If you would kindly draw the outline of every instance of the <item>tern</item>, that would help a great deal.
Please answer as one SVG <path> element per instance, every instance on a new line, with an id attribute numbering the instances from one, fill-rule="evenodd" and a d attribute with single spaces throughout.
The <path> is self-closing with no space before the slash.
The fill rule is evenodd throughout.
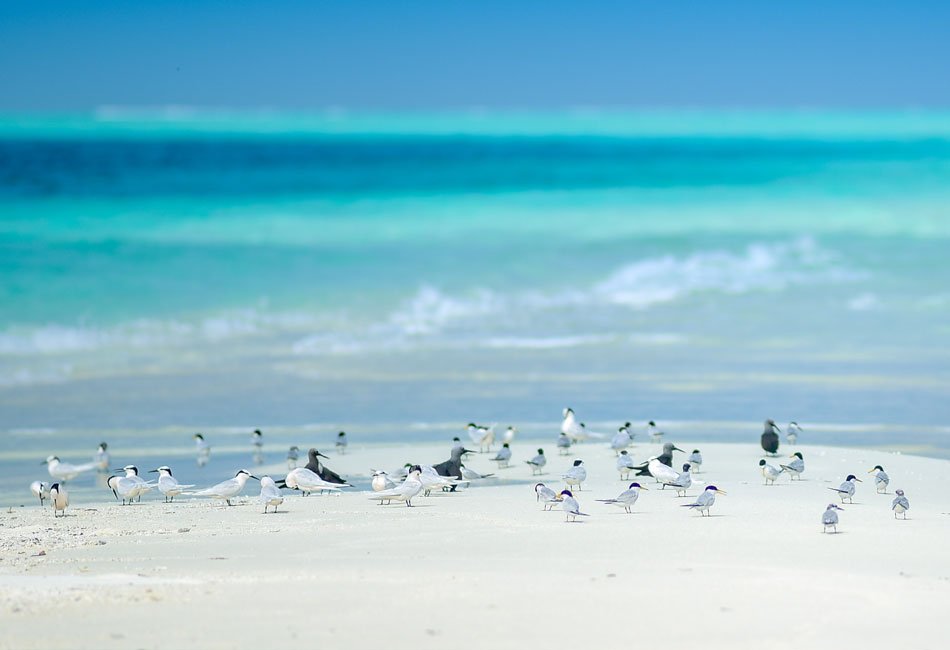
<path id="1" fill-rule="evenodd" d="M 83 473 L 97 468 L 98 463 L 94 462 L 76 465 L 68 463 L 61 462 L 57 456 L 49 456 L 41 464 L 47 465 L 47 469 L 50 476 L 61 484 L 73 479 Z"/>
<path id="2" fill-rule="evenodd" d="M 128 465 L 116 471 L 125 471 L 125 478 L 133 483 L 137 486 L 132 492 L 132 497 L 137 497 L 140 502 L 141 498 L 141 495 L 151 490 L 156 485 L 153 483 L 147 482 L 138 475 L 138 468 L 134 465 Z"/>
<path id="3" fill-rule="evenodd" d="M 719 490 L 715 485 L 708 485 L 692 504 L 685 504 L 681 507 L 686 507 L 698 510 L 702 516 L 709 516 L 709 511 L 715 502 L 717 494 L 727 495 L 725 491 Z"/>
<path id="4" fill-rule="evenodd" d="M 766 453 L 772 455 L 777 455 L 779 444 L 779 435 L 780 431 L 773 419 L 767 419 L 764 424 L 764 429 L 761 438 L 761 446 Z"/>
<path id="5" fill-rule="evenodd" d="M 896 496 L 892 502 L 892 508 L 896 520 L 898 514 L 903 514 L 902 518 L 906 520 L 906 511 L 910 509 L 909 501 L 905 495 L 903 489 L 896 489 Z"/>
<path id="6" fill-rule="evenodd" d="M 698 474 L 700 469 L 703 462 L 702 456 L 700 450 L 694 449 L 691 453 L 687 460 L 687 461 Z"/>
<path id="7" fill-rule="evenodd" d="M 573 466 L 565 473 L 562 476 L 568 486 L 576 486 L 579 492 L 582 488 L 582 483 L 587 479 L 587 472 L 582 460 L 577 459 L 573 462 Z"/>
<path id="8" fill-rule="evenodd" d="M 111 464 L 111 458 L 109 453 L 107 450 L 109 445 L 105 442 L 101 442 L 98 446 L 94 461 L 97 465 L 96 469 L 100 472 L 108 472 L 109 465 Z"/>
<path id="9" fill-rule="evenodd" d="M 43 506 L 45 499 L 50 498 L 49 489 L 50 491 L 50 486 L 47 482 L 41 481 L 35 481 L 30 484 L 30 489 L 33 495 L 39 499 L 41 506 Z"/>
<path id="10" fill-rule="evenodd" d="M 242 469 L 237 472 L 233 478 L 226 480 L 206 489 L 191 493 L 190 494 L 194 496 L 201 496 L 224 501 L 229 506 L 233 505 L 230 500 L 239 494 L 243 489 L 248 479 L 252 478 L 259 481 L 259 478 L 250 474 L 247 470 Z"/>
<path id="11" fill-rule="evenodd" d="M 256 451 L 260 451 L 263 445 L 263 434 L 259 429 L 255 429 L 252 434 L 251 441 L 252 446 L 256 448 Z"/>
<path id="12" fill-rule="evenodd" d="M 419 465 L 420 471 L 419 479 L 422 484 L 424 491 L 423 496 L 429 496 L 432 490 L 437 488 L 443 490 L 450 489 L 454 492 L 454 488 L 460 483 L 461 480 L 440 475 L 433 466 L 423 466 Z"/>
<path id="13" fill-rule="evenodd" d="M 268 513 L 268 507 L 274 506 L 274 513 L 277 513 L 277 507 L 283 503 L 284 498 L 274 480 L 270 477 L 265 475 L 260 478 L 261 492 L 260 490 L 259 501 L 264 507 L 264 513 Z"/>
<path id="14" fill-rule="evenodd" d="M 683 451 L 671 443 L 668 442 L 663 444 L 663 452 L 658 456 L 651 458 L 648 462 L 635 467 L 637 471 L 637 476 L 652 476 L 659 481 L 657 477 L 653 472 L 655 470 L 660 473 L 674 478 L 677 474 L 674 470 L 672 474 L 665 473 L 661 468 L 662 465 L 672 469 L 672 451 Z"/>
<path id="15" fill-rule="evenodd" d="M 537 449 L 537 454 L 530 460 L 524 462 L 532 468 L 532 475 L 540 475 L 547 461 L 542 448 Z"/>
<path id="16" fill-rule="evenodd" d="M 315 473 L 322 479 L 327 482 L 342 485 L 347 482 L 339 475 L 328 468 L 319 461 L 319 458 L 329 458 L 314 448 L 308 450 L 308 461 L 306 468 Z"/>
<path id="17" fill-rule="evenodd" d="M 552 509 L 560 500 L 557 493 L 552 489 L 548 487 L 543 483 L 538 482 L 534 487 L 536 494 L 536 500 L 543 503 L 545 511 Z"/>
<path id="18" fill-rule="evenodd" d="M 158 484 L 158 488 L 165 498 L 165 503 L 172 502 L 175 497 L 180 495 L 187 489 L 195 487 L 193 484 L 183 485 L 172 475 L 172 471 L 169 466 L 165 465 L 152 470 L 148 473 L 159 473 Z"/>
<path id="19" fill-rule="evenodd" d="M 625 424 L 619 428 L 617 433 L 613 437 L 609 447 L 619 455 L 621 451 L 626 449 L 631 445 L 633 441 L 628 428 L 630 424 Z"/>
<path id="20" fill-rule="evenodd" d="M 384 470 L 370 470 L 373 472 L 371 485 L 374 492 L 378 492 L 396 487 L 396 483 L 392 480 Z"/>
<path id="21" fill-rule="evenodd" d="M 569 407 L 562 410 L 563 417 L 560 433 L 568 437 L 572 442 L 576 442 L 587 437 L 583 426 L 577 420 L 573 410 Z"/>
<path id="22" fill-rule="evenodd" d="M 784 469 L 779 469 L 768 463 L 763 459 L 758 462 L 761 469 L 762 474 L 765 480 L 765 485 L 774 485 L 776 479 L 780 476 Z"/>
<path id="23" fill-rule="evenodd" d="M 639 496 L 640 489 L 648 490 L 635 481 L 629 484 L 628 488 L 615 498 L 611 499 L 599 499 L 596 501 L 624 508 L 627 513 L 631 513 L 631 507 L 634 506 Z"/>
<path id="24" fill-rule="evenodd" d="M 684 463 L 682 467 L 682 471 L 674 481 L 664 482 L 663 489 L 668 486 L 672 487 L 676 491 L 677 496 L 687 497 L 686 491 L 691 487 L 692 483 L 691 472 L 690 474 L 691 466 L 689 463 Z"/>
<path id="25" fill-rule="evenodd" d="M 511 450 L 507 441 L 491 460 L 497 462 L 499 469 L 508 467 L 511 459 Z"/>
<path id="26" fill-rule="evenodd" d="M 572 443 L 570 438 L 564 432 L 560 433 L 556 443 L 560 455 L 569 455 Z"/>
<path id="27" fill-rule="evenodd" d="M 477 480 L 489 478 L 496 475 L 493 473 L 481 474 L 462 465 L 461 468 L 461 479 L 466 482 L 474 480 Z"/>
<path id="28" fill-rule="evenodd" d="M 340 431 L 335 442 L 335 448 L 341 455 L 345 454 L 348 444 L 346 433 L 342 431 Z"/>
<path id="29" fill-rule="evenodd" d="M 790 480 L 795 480 L 796 476 L 801 481 L 800 475 L 804 472 L 805 467 L 802 452 L 795 452 L 790 457 L 794 459 L 787 464 L 785 464 L 779 466 L 790 475 Z"/>
<path id="30" fill-rule="evenodd" d="M 874 480 L 877 492 L 886 494 L 888 484 L 890 480 L 888 474 L 886 473 L 881 465 L 876 465 L 875 467 L 868 471 L 869 474 L 875 472 Z"/>
<path id="31" fill-rule="evenodd" d="M 411 499 L 419 493 L 423 488 L 420 478 L 422 471 L 420 466 L 416 465 L 411 467 L 408 475 L 403 483 L 393 488 L 377 492 L 369 498 L 379 500 L 380 504 L 385 500 L 387 504 L 393 500 L 404 501 L 408 507 L 412 507 Z"/>
<path id="32" fill-rule="evenodd" d="M 822 517 L 823 529 L 823 533 L 827 532 L 828 526 L 832 527 L 834 532 L 837 532 L 836 527 L 838 523 L 839 519 L 837 511 L 844 510 L 834 503 L 828 505 Z"/>
<path id="33" fill-rule="evenodd" d="M 517 432 L 516 428 L 512 426 L 508 426 L 505 432 L 502 437 L 502 443 L 509 443 L 513 442 L 513 440 Z"/>
<path id="34" fill-rule="evenodd" d="M 199 467 L 203 467 L 210 461 L 211 448 L 201 433 L 195 433 L 193 437 L 195 441 L 196 449 L 196 459 Z"/>
<path id="35" fill-rule="evenodd" d="M 287 461 L 288 471 L 296 468 L 298 464 L 299 456 L 299 447 L 295 445 L 289 448 L 287 456 Z"/>
<path id="36" fill-rule="evenodd" d="M 486 427 L 470 422 L 467 426 L 467 431 L 470 438 L 474 444 L 479 444 L 479 452 L 491 451 L 491 447 L 494 442 L 496 423 Z"/>
<path id="37" fill-rule="evenodd" d="M 305 497 L 314 492 L 318 492 L 323 495 L 326 492 L 335 493 L 339 494 L 342 487 L 352 487 L 346 483 L 335 483 L 326 481 L 316 473 L 305 467 L 292 470 L 287 474 L 284 480 L 279 483 L 274 483 L 279 486 L 301 491 Z"/>
<path id="38" fill-rule="evenodd" d="M 797 444 L 798 434 L 803 431 L 796 421 L 791 421 L 788 425 L 786 431 L 786 439 L 789 444 L 793 445 Z"/>
<path id="39" fill-rule="evenodd" d="M 141 484 L 128 476 L 112 475 L 106 481 L 107 485 L 113 492 L 116 498 L 121 501 L 123 506 L 127 504 L 132 504 L 136 496 L 140 496 Z"/>
<path id="40" fill-rule="evenodd" d="M 843 503 L 846 498 L 849 500 L 849 503 L 853 503 L 853 496 L 855 492 L 855 481 L 862 482 L 853 475 L 848 475 L 845 481 L 837 488 L 827 488 L 838 493 Z"/>
<path id="41" fill-rule="evenodd" d="M 451 449 L 450 459 L 432 466 L 438 475 L 454 478 L 460 481 L 465 478 L 463 472 L 462 456 L 472 452 L 463 446 L 456 446 Z M 455 486 L 452 489 L 454 492 Z"/>
<path id="42" fill-rule="evenodd" d="M 49 498 L 54 510 L 54 518 L 56 517 L 58 512 L 62 511 L 64 518 L 66 515 L 65 511 L 68 504 L 68 494 L 64 486 L 59 483 L 54 483 L 50 486 L 49 493 Z"/>
<path id="43" fill-rule="evenodd" d="M 622 450 L 616 460 L 616 469 L 619 471 L 621 480 L 628 480 L 630 474 L 636 467 L 632 458 L 628 453 L 627 450 Z"/>
<path id="44" fill-rule="evenodd" d="M 661 442 L 664 432 L 659 430 L 654 420 L 650 420 L 647 425 L 647 435 L 651 436 L 651 441 L 655 443 Z"/>
<path id="45" fill-rule="evenodd" d="M 571 491 L 566 489 L 561 491 L 561 506 L 566 515 L 565 522 L 576 522 L 578 516 L 590 516 L 586 513 L 580 512 L 580 507 L 578 502 L 573 496 Z"/>

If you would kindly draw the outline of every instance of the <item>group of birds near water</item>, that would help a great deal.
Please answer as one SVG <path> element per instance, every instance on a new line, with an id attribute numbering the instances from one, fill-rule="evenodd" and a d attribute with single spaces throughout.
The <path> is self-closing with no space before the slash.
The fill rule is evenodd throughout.
<path id="1" fill-rule="evenodd" d="M 258 477 L 240 468 L 233 477 L 205 489 L 193 490 L 194 484 L 180 484 L 167 464 L 148 471 L 159 475 L 154 482 L 143 479 L 136 465 L 125 465 L 105 481 L 121 505 L 131 504 L 156 487 L 168 504 L 181 495 L 216 499 L 228 505 L 242 493 L 249 478 L 260 482 L 259 502 L 266 512 L 276 511 L 285 499 L 282 489 L 298 490 L 303 495 L 336 493 L 354 486 L 320 462 L 327 457 L 315 448 L 309 449 L 307 465 L 298 468 L 299 446 L 290 446 L 287 456 L 288 474 L 278 481 L 266 475 Z M 636 436 L 629 421 L 623 424 L 613 436 L 589 431 L 569 407 L 565 409 L 556 445 L 561 455 L 570 455 L 573 445 L 591 440 L 609 440 L 609 447 L 616 453 L 616 468 L 622 481 L 631 477 L 652 477 L 661 489 L 670 488 L 679 497 L 685 497 L 703 463 L 701 451 L 694 448 L 678 472 L 673 466 L 673 452 L 683 451 L 670 442 L 663 443 L 662 452 L 637 465 L 627 451 Z M 380 505 L 400 502 L 412 507 L 412 499 L 421 493 L 427 497 L 434 489 L 453 493 L 461 486 L 496 475 L 478 473 L 465 466 L 464 459 L 475 451 L 467 449 L 459 437 L 454 438 L 449 460 L 433 465 L 409 463 L 391 472 L 373 468 L 370 498 Z M 101 442 L 91 463 L 67 464 L 54 455 L 43 461 L 54 482 L 34 481 L 29 487 L 42 506 L 48 498 L 55 517 L 64 515 L 69 502 L 65 483 L 88 471 L 108 472 L 111 459 L 107 443 Z M 579 517 L 587 517 L 573 491 L 582 491 L 588 473 L 582 459 L 577 459 L 561 477 L 566 487 L 558 491 L 539 481 L 533 486 L 536 497 L 546 511 L 559 507 L 565 514 L 565 522 L 576 522 Z M 763 458 L 758 463 L 766 485 L 773 485 L 785 473 L 791 481 L 800 481 L 805 469 L 803 453 L 797 451 L 776 467 Z M 481 452 L 491 453 L 497 427 L 469 423 L 465 429 L 471 442 Z M 596 501 L 632 512 L 642 490 L 649 489 L 635 480 L 616 497 Z M 692 502 L 680 505 L 708 517 L 718 495 L 727 493 L 714 485 L 706 485 Z M 501 446 L 490 460 L 497 463 L 499 470 L 510 467 L 516 428 L 508 427 L 501 437 Z M 761 446 L 767 456 L 778 457 L 781 429 L 769 418 L 761 436 Z M 851 473 L 838 488 L 827 488 L 837 493 L 842 504 L 852 502 L 859 479 Z M 830 503 L 822 515 L 823 532 L 838 530 L 840 505 Z M 194 434 L 198 466 L 206 465 L 212 450 L 202 434 Z M 886 494 L 891 479 L 880 464 L 870 470 L 878 493 Z M 903 490 L 898 489 L 891 505 L 895 518 L 905 518 L 910 506 Z M 541 475 L 548 461 L 542 447 L 526 462 L 534 475 Z M 793 420 L 786 429 L 786 441 L 794 446 L 803 429 Z M 251 439 L 255 459 L 262 456 L 263 434 L 256 428 Z M 645 429 L 652 442 L 662 442 L 664 433 L 650 420 Z M 341 431 L 333 443 L 338 453 L 345 454 L 348 444 L 346 433 Z"/>

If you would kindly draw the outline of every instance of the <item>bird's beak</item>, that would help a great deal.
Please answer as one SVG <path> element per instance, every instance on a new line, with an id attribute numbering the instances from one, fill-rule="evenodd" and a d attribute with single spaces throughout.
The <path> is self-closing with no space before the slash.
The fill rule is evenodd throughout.
<path id="1" fill-rule="evenodd" d="M 644 486 L 642 486 L 641 485 L 640 490 L 648 490 L 650 489 Z"/>
<path id="2" fill-rule="evenodd" d="M 463 454 L 467 454 L 476 453 L 471 450 L 468 450 L 463 448 L 462 452 Z"/>
<path id="3" fill-rule="evenodd" d="M 869 474 L 875 471 L 875 468 L 869 469 L 867 473 Z M 858 480 L 857 478 L 856 480 Z"/>
<path id="4" fill-rule="evenodd" d="M 47 461 L 43 460 L 45 461 L 41 461 L 40 465 L 46 465 L 47 463 Z"/>
<path id="5" fill-rule="evenodd" d="M 158 473 L 159 470 L 157 469 L 152 469 L 154 470 L 149 470 L 148 473 Z"/>
<path id="6" fill-rule="evenodd" d="M 728 495 L 725 491 L 717 489 L 716 491 L 718 494 L 727 495 Z"/>
<path id="7" fill-rule="evenodd" d="M 249 475 L 249 479 L 250 478 L 260 481 L 260 478 L 253 475 Z"/>
<path id="8" fill-rule="evenodd" d="M 319 457 L 328 458 L 330 458 L 326 456 L 319 452 L 318 452 L 315 454 Z"/>
<path id="9" fill-rule="evenodd" d="M 683 452 L 683 450 L 674 446 L 672 449 L 674 450 Z"/>
<path id="10" fill-rule="evenodd" d="M 864 482 L 860 480 L 862 479 L 858 479 L 859 478 L 855 477 L 855 480 L 859 482 Z"/>
<path id="11" fill-rule="evenodd" d="M 118 472 L 123 472 L 126 470 L 123 468 L 118 468 L 120 469 L 115 469 L 111 471 Z"/>

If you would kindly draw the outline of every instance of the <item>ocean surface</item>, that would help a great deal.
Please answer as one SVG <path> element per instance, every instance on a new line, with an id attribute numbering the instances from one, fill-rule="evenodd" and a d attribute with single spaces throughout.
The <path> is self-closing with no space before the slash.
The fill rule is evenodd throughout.
<path id="1" fill-rule="evenodd" d="M 863 444 L 948 456 L 950 444 L 950 113 L 652 112 L 353 114 L 340 111 L 306 114 L 102 110 L 88 115 L 0 117 L 0 465 L 37 468 L 47 453 L 85 462 L 101 438 L 114 441 L 116 459 L 135 461 L 138 448 L 192 457 L 192 431 L 218 431 L 242 451 L 255 426 L 285 443 L 318 444 L 345 427 L 353 440 L 452 438 L 467 421 L 511 423 L 540 438 L 554 435 L 564 405 L 609 431 L 619 422 L 657 420 L 682 439 L 756 439 L 764 418 L 803 423 L 810 443 Z M 3 474 L 0 493 L 15 487 Z"/>

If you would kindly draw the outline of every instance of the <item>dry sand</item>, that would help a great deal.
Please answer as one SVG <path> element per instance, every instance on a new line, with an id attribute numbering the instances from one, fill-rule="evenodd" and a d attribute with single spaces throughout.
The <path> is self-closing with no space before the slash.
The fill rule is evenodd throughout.
<path id="1" fill-rule="evenodd" d="M 577 495 L 589 519 L 566 525 L 562 511 L 544 512 L 535 501 L 529 469 L 522 462 L 538 444 L 519 440 L 514 445 L 514 467 L 461 493 L 417 497 L 414 508 L 378 505 L 356 490 L 339 497 L 288 497 L 279 514 L 264 515 L 255 500 L 228 509 L 197 499 L 166 505 L 153 492 L 140 504 L 124 507 L 110 501 L 73 508 L 66 519 L 54 520 L 50 508 L 20 507 L 0 514 L 0 648 L 225 648 L 303 643 L 313 648 L 468 648 L 577 647 L 618 648 L 662 644 L 717 648 L 856 647 L 871 644 L 943 649 L 950 601 L 950 506 L 944 486 L 950 462 L 860 449 L 801 447 L 807 466 L 802 482 L 763 486 L 757 446 L 701 444 L 705 462 L 697 483 L 712 482 L 730 493 L 718 499 L 711 518 L 701 518 L 668 490 L 644 492 L 632 515 L 593 500 L 617 495 L 625 485 L 614 469 L 614 456 L 604 444 L 579 445 L 570 457 L 559 457 L 550 443 L 546 483 L 561 488 L 560 475 L 575 456 L 585 459 L 591 479 Z M 330 466 L 344 474 L 366 476 L 370 467 L 394 468 L 407 460 L 435 463 L 448 455 L 446 447 L 369 446 L 331 459 Z M 853 505 L 844 505 L 838 535 L 823 534 L 819 516 L 836 497 L 831 491 L 849 472 L 863 477 Z M 880 462 L 893 477 L 888 496 L 876 494 L 866 470 Z M 889 507 L 895 488 L 904 488 L 912 504 L 907 521 L 895 521 Z M 481 472 L 492 469 L 487 455 L 478 455 L 468 464 Z M 638 461 L 657 450 L 642 444 L 631 452 Z M 257 483 L 250 481 L 245 493 L 256 494 Z"/>

